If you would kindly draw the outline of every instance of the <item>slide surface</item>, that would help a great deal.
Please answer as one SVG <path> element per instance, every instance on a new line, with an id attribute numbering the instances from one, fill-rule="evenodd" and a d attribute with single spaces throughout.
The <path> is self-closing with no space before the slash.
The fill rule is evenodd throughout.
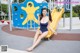
<path id="1" fill-rule="evenodd" d="M 56 31 L 57 27 L 58 23 L 60 19 L 61 19 L 64 12 L 64 8 L 63 7 L 59 13 L 55 7 L 52 11 L 51 15 L 52 17 L 52 23 L 51 21 L 50 25 L 54 31 L 55 29 Z M 48 33 L 46 37 L 44 38 L 48 38 L 51 37 L 54 33 L 49 29 L 48 28 Z M 39 27 L 38 29 L 40 29 Z"/>

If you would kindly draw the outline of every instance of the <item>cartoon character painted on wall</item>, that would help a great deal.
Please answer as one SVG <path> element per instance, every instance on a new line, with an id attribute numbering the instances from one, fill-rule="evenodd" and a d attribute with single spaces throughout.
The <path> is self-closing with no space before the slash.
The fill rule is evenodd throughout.
<path id="1" fill-rule="evenodd" d="M 36 18 L 34 14 L 36 10 L 38 10 L 39 9 L 39 6 L 38 7 L 34 7 L 34 5 L 33 2 L 29 2 L 27 3 L 27 7 L 21 7 L 27 13 L 27 16 L 24 21 L 22 22 L 22 25 L 25 25 L 29 20 L 32 21 L 33 20 L 35 22 L 38 23 L 38 20 Z M 31 26 L 30 27 L 32 28 Z M 31 23 L 31 22 L 30 23 Z M 32 24 L 31 24 L 32 25 Z"/>
<path id="2" fill-rule="evenodd" d="M 48 3 L 47 2 L 38 3 L 35 0 L 25 0 L 26 1 L 19 5 L 15 3 L 14 4 L 12 4 L 12 14 L 14 15 L 12 17 L 13 17 L 13 25 L 14 27 L 18 27 L 18 28 L 34 28 L 34 27 L 38 27 L 38 16 L 41 13 L 41 10 L 44 7 L 48 8 Z M 14 11 L 14 8 L 16 6 L 18 8 L 17 11 Z M 35 26 L 32 26 L 35 25 Z M 34 23 L 35 23 L 35 24 Z M 29 25 L 29 26 L 28 25 Z M 28 27 L 27 27 L 28 26 Z"/>

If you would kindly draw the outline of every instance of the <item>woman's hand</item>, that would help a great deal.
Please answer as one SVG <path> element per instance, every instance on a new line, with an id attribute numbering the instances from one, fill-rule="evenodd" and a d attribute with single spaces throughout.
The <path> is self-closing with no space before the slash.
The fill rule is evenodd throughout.
<path id="1" fill-rule="evenodd" d="M 53 35 L 57 35 L 57 32 L 54 30 L 49 26 L 47 27 L 55 34 Z"/>
<path id="2" fill-rule="evenodd" d="M 54 35 L 57 35 L 57 32 L 53 30 L 52 31 Z"/>
<path id="3" fill-rule="evenodd" d="M 57 35 L 57 32 L 54 32 L 54 35 Z"/>

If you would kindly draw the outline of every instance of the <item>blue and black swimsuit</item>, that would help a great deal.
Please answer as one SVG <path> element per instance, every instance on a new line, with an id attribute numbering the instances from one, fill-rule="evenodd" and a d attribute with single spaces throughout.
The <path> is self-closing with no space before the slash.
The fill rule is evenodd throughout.
<path id="1" fill-rule="evenodd" d="M 46 23 L 41 23 L 40 21 L 40 29 L 42 32 L 42 33 L 46 31 L 48 31 L 47 26 L 48 26 L 48 22 Z"/>

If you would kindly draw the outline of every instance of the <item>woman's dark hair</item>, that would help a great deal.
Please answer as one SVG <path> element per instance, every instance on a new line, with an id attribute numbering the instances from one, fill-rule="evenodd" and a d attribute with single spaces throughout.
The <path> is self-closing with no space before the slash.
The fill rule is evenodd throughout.
<path id="1" fill-rule="evenodd" d="M 41 20 L 43 16 L 43 12 L 42 14 L 43 10 L 44 10 L 48 11 L 46 12 L 49 13 L 49 19 L 52 23 L 52 19 L 51 15 L 50 10 L 46 8 L 42 8 L 41 11 L 40 20 Z"/>

